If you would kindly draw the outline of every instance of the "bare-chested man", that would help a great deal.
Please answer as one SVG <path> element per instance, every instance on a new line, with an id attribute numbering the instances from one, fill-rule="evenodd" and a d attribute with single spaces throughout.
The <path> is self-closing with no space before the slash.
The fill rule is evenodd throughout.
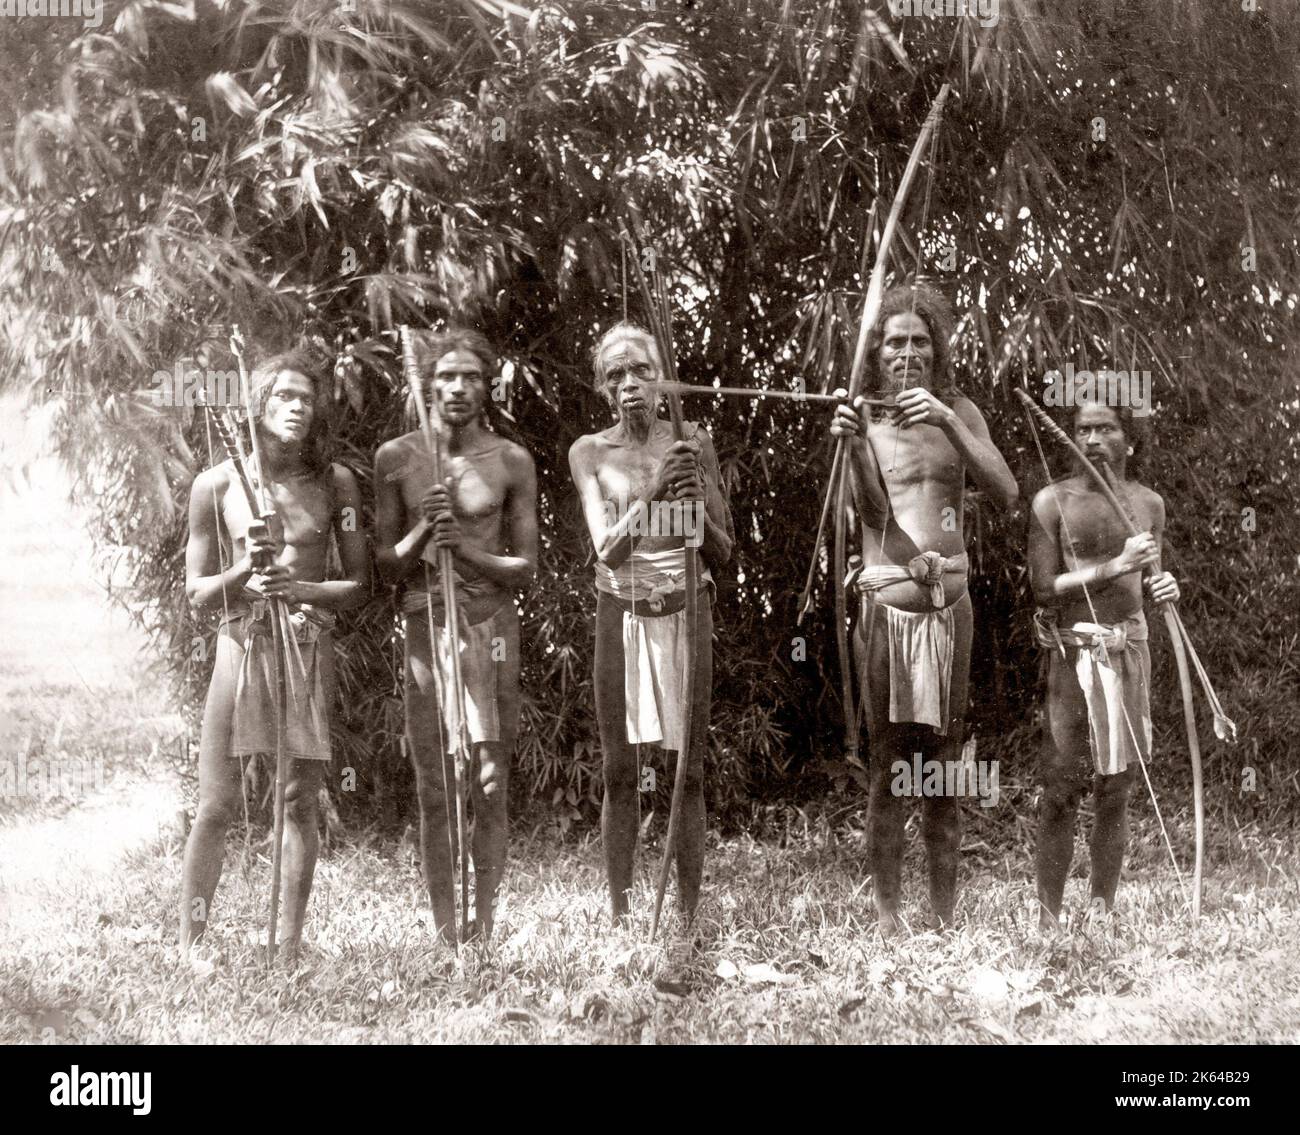
<path id="1" fill-rule="evenodd" d="M 967 474 L 997 505 L 1011 507 L 1019 490 L 977 407 L 951 389 L 949 405 L 932 392 L 946 385 L 952 317 L 947 301 L 931 288 L 903 286 L 887 291 L 867 348 L 868 389 L 895 401 L 894 408 L 840 406 L 830 431 L 851 440 L 853 495 L 862 526 L 862 567 L 850 584 L 862 599 L 855 635 L 855 649 L 870 740 L 869 851 L 880 931 L 888 936 L 897 930 L 906 803 L 892 791 L 896 764 L 921 753 L 924 762 L 959 760 L 966 707 L 973 619 L 967 587 L 968 565 L 963 536 L 963 494 Z M 922 805 L 932 910 L 940 927 L 951 923 L 955 900 L 960 824 L 957 796 L 926 793 Z"/>
<path id="2" fill-rule="evenodd" d="M 536 482 L 533 460 L 526 450 L 489 429 L 485 420 L 496 363 L 495 353 L 483 335 L 468 329 L 416 336 L 416 355 L 426 404 L 437 404 L 443 424 L 445 485 L 436 484 L 426 441 L 418 429 L 383 444 L 376 455 L 376 560 L 387 581 L 402 585 L 406 652 L 405 681 L 406 735 L 415 773 L 420 813 L 421 858 L 437 933 L 448 943 L 456 938 L 453 864 L 458 858 L 453 806 L 455 778 L 449 742 L 450 715 L 440 702 L 438 687 L 451 691 L 449 640 L 437 564 L 437 548 L 451 549 L 459 611 L 462 677 L 473 760 L 467 772 L 474 820 L 471 848 L 475 875 L 475 916 L 470 935 L 488 939 L 493 929 L 495 897 L 504 871 L 507 845 L 507 790 L 520 710 L 520 631 L 514 594 L 532 581 L 537 558 Z M 432 668 L 430 616 L 437 628 L 438 674 Z"/>
<path id="3" fill-rule="evenodd" d="M 1149 758 L 1151 749 L 1149 698 L 1150 660 L 1142 594 L 1142 570 L 1152 568 L 1146 587 L 1154 602 L 1176 601 L 1180 591 L 1171 573 L 1159 571 L 1165 514 L 1161 496 L 1135 481 L 1126 481 L 1127 459 L 1134 454 L 1130 412 L 1087 401 L 1075 408 L 1075 443 L 1094 464 L 1103 458 L 1112 468 L 1143 532 L 1133 537 L 1086 471 L 1047 486 L 1034 497 L 1029 536 L 1029 562 L 1038 641 L 1049 653 L 1046 723 L 1042 756 L 1044 792 L 1040 806 L 1037 857 L 1040 927 L 1052 931 L 1058 926 L 1064 888 L 1073 853 L 1075 816 L 1081 799 L 1091 785 L 1096 797 L 1091 846 L 1091 897 L 1102 914 L 1112 910 L 1127 838 L 1127 807 L 1140 762 Z"/>
<path id="4" fill-rule="evenodd" d="M 332 629 L 336 611 L 363 603 L 369 584 L 369 558 L 360 524 L 360 499 L 354 474 L 323 456 L 327 429 L 324 395 L 313 364 L 302 354 L 286 354 L 267 359 L 251 375 L 253 411 L 264 470 L 249 462 L 253 474 L 275 510 L 267 536 L 250 538 L 251 511 L 232 464 L 228 460 L 198 475 L 191 490 L 186 567 L 187 594 L 195 610 L 221 612 L 215 661 L 203 717 L 199 763 L 199 804 L 184 858 L 180 920 L 180 944 L 188 948 L 206 928 L 221 871 L 225 834 L 241 803 L 241 755 L 276 752 L 276 691 L 270 599 L 287 603 L 293 641 L 287 644 L 288 711 L 286 717 L 288 768 L 282 862 L 284 905 L 283 945 L 287 961 L 298 953 L 318 848 L 318 797 L 330 751 L 329 727 L 334 689 Z M 336 542 L 343 578 L 326 580 L 330 538 Z M 254 568 L 266 558 L 274 559 L 270 566 Z"/>
<path id="5" fill-rule="evenodd" d="M 619 418 L 611 428 L 579 438 L 570 449 L 570 464 L 596 553 L 597 602 L 594 683 L 603 757 L 604 791 L 602 833 L 614 922 L 628 916 L 639 815 L 639 745 L 654 744 L 687 757 L 685 792 L 676 851 L 680 903 L 688 919 L 695 913 L 702 878 L 705 823 L 703 776 L 711 702 L 712 658 L 711 574 L 731 555 L 730 513 L 721 489 L 717 460 L 709 435 L 694 423 L 686 423 L 687 440 L 674 443 L 670 423 L 658 417 L 655 384 L 663 378 L 663 367 L 654 339 L 640 327 L 625 322 L 612 327 L 599 341 L 594 356 L 596 386 Z M 699 549 L 701 590 L 695 641 L 695 668 L 689 741 L 682 737 L 685 700 L 683 689 L 687 642 L 685 606 L 685 538 Z"/>

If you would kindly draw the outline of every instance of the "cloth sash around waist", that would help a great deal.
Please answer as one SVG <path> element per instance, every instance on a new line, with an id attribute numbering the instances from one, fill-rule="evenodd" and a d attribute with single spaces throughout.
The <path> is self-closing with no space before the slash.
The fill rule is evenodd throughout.
<path id="1" fill-rule="evenodd" d="M 247 607 L 224 614 L 218 630 L 242 645 L 236 681 L 231 727 L 231 755 L 276 754 L 279 705 L 277 667 L 283 663 L 285 682 L 284 752 L 288 758 L 329 761 L 331 750 L 321 651 L 333 649 L 330 633 L 336 622 L 334 612 L 306 605 L 287 605 L 289 633 L 285 638 L 285 658 L 277 660 L 271 620 L 271 601 L 254 599 Z"/>
<path id="2" fill-rule="evenodd" d="M 846 588 L 859 594 L 867 595 L 899 582 L 912 581 L 928 589 L 932 606 L 937 610 L 944 607 L 944 575 L 951 574 L 967 575 L 969 571 L 969 559 L 965 551 L 953 557 L 946 557 L 935 551 L 926 551 L 912 558 L 906 565 L 886 564 L 863 566 L 854 570 L 845 581 Z"/>
<path id="3" fill-rule="evenodd" d="M 1151 755 L 1151 728 L 1149 698 L 1149 657 L 1138 645 L 1148 641 L 1149 629 L 1142 611 L 1111 626 L 1081 620 L 1068 627 L 1059 627 L 1055 610 L 1040 607 L 1034 614 L 1035 637 L 1041 647 L 1058 652 L 1069 662 L 1071 650 L 1076 679 L 1084 696 L 1089 718 L 1089 740 L 1095 771 L 1101 775 L 1115 775 Z"/>

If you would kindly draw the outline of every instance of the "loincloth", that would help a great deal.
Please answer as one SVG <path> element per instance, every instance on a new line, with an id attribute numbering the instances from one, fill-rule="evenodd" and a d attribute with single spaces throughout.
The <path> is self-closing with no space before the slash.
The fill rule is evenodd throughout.
<path id="1" fill-rule="evenodd" d="M 954 604 L 944 607 L 943 577 L 947 574 L 967 575 L 969 563 L 966 552 L 950 558 L 930 550 L 913 558 L 907 565 L 885 564 L 859 568 L 846 581 L 846 586 L 877 604 L 885 612 L 889 660 L 890 705 L 889 721 L 926 724 L 946 736 L 951 720 L 950 690 L 955 643 Z M 881 602 L 874 593 L 890 585 L 909 580 L 927 588 L 934 611 L 907 612 Z"/>
<path id="2" fill-rule="evenodd" d="M 453 585 L 458 602 L 458 612 L 462 622 L 474 624 L 488 618 L 497 611 L 508 595 L 498 584 L 484 576 L 466 580 L 453 568 Z M 402 594 L 401 611 L 405 614 L 425 612 L 431 605 L 435 622 L 440 625 L 445 622 L 445 612 L 439 572 L 426 563 L 422 587 L 408 585 Z"/>
<path id="3" fill-rule="evenodd" d="M 285 755 L 292 758 L 329 761 L 331 753 L 324 673 L 321 664 L 322 652 L 333 649 L 331 632 L 336 622 L 333 612 L 306 605 L 288 607 L 289 634 L 285 641 Z M 254 600 L 248 609 L 226 614 L 218 628 L 241 646 L 242 653 L 237 674 L 231 728 L 231 755 L 238 756 L 277 752 L 277 689 L 275 644 L 271 622 L 271 604 L 266 600 Z"/>
<path id="4" fill-rule="evenodd" d="M 620 567 L 612 570 L 598 561 L 596 565 L 596 590 L 610 596 L 622 610 L 622 634 L 627 741 L 631 744 L 654 744 L 681 753 L 683 749 L 686 709 L 693 692 L 684 690 L 690 635 L 685 607 L 685 548 L 655 552 L 632 552 Z M 701 594 L 706 602 L 714 583 L 706 566 L 700 573 Z"/>
<path id="5" fill-rule="evenodd" d="M 465 695 L 465 722 L 471 744 L 494 743 L 501 741 L 499 670 L 510 631 L 510 596 L 502 594 L 495 608 L 487 617 L 471 624 L 463 615 L 459 621 L 460 673 Z M 451 638 L 441 611 L 435 608 L 437 667 L 430 666 L 428 607 L 425 592 L 408 591 L 402 600 L 408 656 L 423 663 L 422 672 L 414 675 L 417 686 L 424 693 L 431 675 L 449 752 L 457 751 L 456 707 L 448 692 L 452 689 Z"/>
<path id="6" fill-rule="evenodd" d="M 846 587 L 860 594 L 874 597 L 872 593 L 899 582 L 913 581 L 928 589 L 931 605 L 937 610 L 943 608 L 945 599 L 943 577 L 947 574 L 960 574 L 963 578 L 969 573 L 969 560 L 965 551 L 954 557 L 945 557 L 935 551 L 926 551 L 912 558 L 906 565 L 884 564 L 862 567 L 853 572 L 845 582 Z"/>
<path id="7" fill-rule="evenodd" d="M 1130 764 L 1150 756 L 1151 748 L 1151 727 L 1149 701 L 1150 656 L 1136 644 L 1147 642 L 1148 628 L 1142 611 L 1111 627 L 1084 621 L 1060 629 L 1053 610 L 1039 607 L 1034 614 L 1035 635 L 1039 645 L 1073 661 L 1077 681 L 1084 696 L 1089 720 L 1089 740 L 1095 771 L 1102 776 L 1123 773 Z"/>

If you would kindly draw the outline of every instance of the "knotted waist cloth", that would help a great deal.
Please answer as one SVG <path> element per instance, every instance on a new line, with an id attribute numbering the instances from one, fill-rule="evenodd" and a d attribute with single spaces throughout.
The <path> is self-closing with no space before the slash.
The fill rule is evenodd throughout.
<path id="1" fill-rule="evenodd" d="M 1151 726 L 1149 705 L 1150 655 L 1137 645 L 1148 640 L 1148 627 L 1142 611 L 1112 626 L 1080 621 L 1065 629 L 1057 625 L 1056 611 L 1040 607 L 1034 614 L 1035 635 L 1039 645 L 1073 661 L 1076 677 L 1085 699 L 1089 722 L 1089 740 L 1095 771 L 1102 775 L 1115 775 L 1124 771 L 1134 762 L 1149 757 L 1151 750 Z"/>
<path id="2" fill-rule="evenodd" d="M 634 551 L 614 570 L 597 560 L 595 567 L 595 588 L 615 599 L 623 609 L 622 632 L 627 741 L 631 744 L 656 744 L 679 753 L 683 752 L 686 710 L 693 692 L 684 689 L 690 642 L 686 608 L 676 606 L 685 597 L 685 547 L 653 552 Z M 712 588 L 713 581 L 707 567 L 701 564 L 699 582 Z"/>
<path id="3" fill-rule="evenodd" d="M 507 640 L 508 628 L 500 624 L 509 597 L 488 580 L 466 581 L 456 574 L 454 585 L 460 603 L 458 625 L 460 675 L 464 688 L 465 723 L 471 744 L 494 743 L 501 740 L 497 656 Z M 435 627 L 432 672 L 449 752 L 459 751 L 458 707 L 453 696 L 452 643 L 437 579 L 430 574 L 430 590 L 407 589 L 400 605 L 404 616 L 408 650 L 415 646 L 415 656 L 423 658 L 427 642 L 430 607 Z M 466 605 L 490 602 L 495 594 L 497 601 L 491 614 L 471 624 L 465 617 Z"/>
<path id="4" fill-rule="evenodd" d="M 331 755 L 328 708 L 326 704 L 321 652 L 333 650 L 331 633 L 337 619 L 333 612 L 309 605 L 285 604 L 287 630 L 285 637 L 285 754 L 290 758 L 328 761 Z M 243 647 L 237 673 L 231 731 L 231 754 L 237 756 L 277 752 L 278 705 L 275 644 L 271 621 L 275 614 L 271 600 L 252 600 L 246 609 L 227 613 L 218 627 Z"/>
<path id="5" fill-rule="evenodd" d="M 932 550 L 912 558 L 906 565 L 886 564 L 859 567 L 845 580 L 846 588 L 875 602 L 885 611 L 888 646 L 890 687 L 889 718 L 890 722 L 913 722 L 932 726 L 940 735 L 946 735 L 951 719 L 950 692 L 954 644 L 954 615 L 952 605 L 944 606 L 944 575 L 953 573 L 965 577 L 970 567 L 965 552 L 950 558 Z M 926 589 L 934 610 L 910 613 L 882 603 L 874 592 L 901 581 L 914 581 Z"/>

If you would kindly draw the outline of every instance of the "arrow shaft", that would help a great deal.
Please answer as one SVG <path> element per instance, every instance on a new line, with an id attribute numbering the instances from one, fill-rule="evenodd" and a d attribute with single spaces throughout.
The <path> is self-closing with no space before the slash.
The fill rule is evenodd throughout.
<path id="1" fill-rule="evenodd" d="M 464 688 L 460 656 L 460 629 L 453 557 L 450 549 L 438 547 L 437 564 L 445 618 L 449 658 L 449 697 L 455 748 L 452 763 L 455 788 L 456 826 L 460 875 L 460 943 L 468 938 L 468 903 L 467 790 L 464 767 L 470 759 L 470 744 L 467 729 Z M 437 409 L 435 392 L 427 408 L 423 397 L 410 329 L 404 325 L 399 330 L 402 350 L 403 368 L 432 464 L 434 480 L 439 486 L 444 484 L 444 467 L 441 440 L 441 423 Z M 432 601 L 426 586 L 426 611 L 429 620 L 430 666 L 437 666 L 437 628 L 433 620 Z"/>

